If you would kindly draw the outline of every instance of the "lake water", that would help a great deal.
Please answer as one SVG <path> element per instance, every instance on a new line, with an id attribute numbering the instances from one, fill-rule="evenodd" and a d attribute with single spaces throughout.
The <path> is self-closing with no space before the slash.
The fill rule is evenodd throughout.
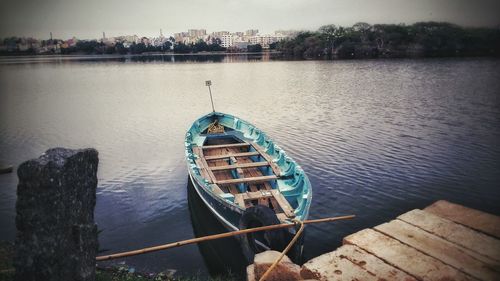
<path id="1" fill-rule="evenodd" d="M 263 130 L 303 167 L 313 186 L 313 200 L 310 212 L 311 219 L 356 213 L 356 220 L 307 226 L 304 257 L 308 259 L 338 247 L 343 237 L 358 230 L 379 224 L 411 209 L 424 207 L 439 199 L 445 199 L 500 216 L 500 61 L 492 59 L 443 59 L 340 61 L 278 61 L 247 57 L 242 59 L 190 60 L 68 60 L 32 59 L 24 61 L 0 60 L 0 162 L 18 165 L 28 159 L 37 157 L 47 149 L 59 146 L 72 148 L 95 147 L 99 152 L 99 180 L 95 218 L 101 230 L 100 247 L 110 253 L 187 239 L 200 234 L 222 231 L 200 202 L 190 196 L 183 147 L 184 133 L 193 121 L 211 110 L 209 96 L 204 80 L 212 79 L 215 109 L 244 118 Z M 228 259 L 234 271 L 242 269 L 237 264 L 237 247 L 229 240 L 221 243 L 196 245 L 125 259 L 126 263 L 144 271 L 178 270 L 178 274 L 217 272 Z M 13 173 L 0 176 L 0 240 L 15 240 L 15 208 L 17 176 Z"/>

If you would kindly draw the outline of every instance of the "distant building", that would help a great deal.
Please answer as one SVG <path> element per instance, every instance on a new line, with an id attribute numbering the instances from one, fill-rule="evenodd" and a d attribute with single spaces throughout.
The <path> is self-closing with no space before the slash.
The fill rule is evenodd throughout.
<path id="1" fill-rule="evenodd" d="M 255 36 L 257 35 L 259 31 L 256 29 L 249 29 L 251 30 L 246 30 L 244 35 L 247 36 Z"/>
<path id="2" fill-rule="evenodd" d="M 192 38 L 197 38 L 204 37 L 206 34 L 206 30 L 204 29 L 189 29 L 188 32 L 188 36 Z"/>
<path id="3" fill-rule="evenodd" d="M 174 36 L 175 42 L 188 43 L 187 41 L 189 41 L 189 33 L 185 32 L 181 32 L 179 33 L 174 33 Z"/>
<path id="4" fill-rule="evenodd" d="M 233 45 L 233 47 L 238 48 L 236 49 L 246 50 L 247 48 L 250 44 L 249 42 L 234 42 Z"/>
<path id="5" fill-rule="evenodd" d="M 225 35 L 229 35 L 231 33 L 227 31 L 216 31 L 218 32 L 213 32 L 212 35 L 217 38 L 220 38 Z"/>
<path id="6" fill-rule="evenodd" d="M 290 37 L 295 37 L 299 32 L 300 31 L 292 30 L 277 30 L 276 32 L 275 30 L 275 35 L 279 37 L 285 38 Z"/>
<path id="7" fill-rule="evenodd" d="M 233 46 L 234 40 L 233 35 L 229 34 L 225 34 L 227 35 L 223 35 L 220 37 L 221 41 L 221 46 L 227 48 Z"/>
<path id="8" fill-rule="evenodd" d="M 258 36 L 252 36 L 247 38 L 247 41 L 252 45 L 260 44 L 263 48 L 269 48 L 269 45 L 273 43 L 277 42 L 285 38 L 286 37 L 281 36 L 267 35 L 260 35 Z"/>
<path id="9" fill-rule="evenodd" d="M 70 39 L 69 39 L 65 42 L 69 48 L 70 47 L 76 46 L 76 44 L 78 41 L 79 40 L 75 37 L 74 37 Z"/>

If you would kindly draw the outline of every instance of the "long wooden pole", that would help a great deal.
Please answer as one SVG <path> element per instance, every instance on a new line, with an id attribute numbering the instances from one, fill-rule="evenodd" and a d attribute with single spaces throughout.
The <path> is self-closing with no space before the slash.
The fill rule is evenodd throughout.
<path id="1" fill-rule="evenodd" d="M 167 244 L 151 247 L 125 252 L 119 253 L 103 256 L 96 257 L 96 261 L 103 261 L 148 253 L 182 246 L 201 242 L 213 240 L 244 234 L 255 232 L 268 230 L 272 230 L 292 227 L 297 224 L 277 224 L 275 225 L 271 225 L 247 229 L 212 235 L 196 238 L 185 240 Z M 356 215 L 347 215 L 343 216 L 303 221 L 303 224 L 310 224 L 326 222 L 330 222 L 342 220 L 353 219 Z"/>

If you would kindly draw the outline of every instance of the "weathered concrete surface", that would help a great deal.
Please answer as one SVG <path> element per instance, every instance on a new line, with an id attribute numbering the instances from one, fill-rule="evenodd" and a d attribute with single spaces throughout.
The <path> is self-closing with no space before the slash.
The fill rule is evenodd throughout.
<path id="1" fill-rule="evenodd" d="M 317 257 L 305 263 L 301 269 L 301 277 L 319 280 L 414 280 L 500 280 L 500 271 L 499 254 L 500 240 L 495 237 L 494 233 L 500 222 L 500 217 L 489 214 L 444 201 L 439 201 L 424 210 L 412 210 L 387 223 L 376 226 L 372 229 L 365 229 L 344 238 L 344 245 L 336 250 Z"/>
<path id="2" fill-rule="evenodd" d="M 375 227 L 376 230 L 401 242 L 443 262 L 462 272 L 466 273 L 481 280 L 500 280 L 500 273 L 494 270 L 495 267 L 500 268 L 499 263 L 487 263 L 478 259 L 459 246 L 444 239 L 434 235 L 400 220 L 394 220 Z"/>
<path id="3" fill-rule="evenodd" d="M 382 280 L 416 281 L 416 279 L 402 271 L 387 264 L 382 260 L 374 256 L 354 245 L 344 245 L 336 250 L 322 255 L 312 259 L 307 262 L 302 266 L 301 273 L 302 278 L 308 278 L 320 280 L 371 280 L 375 281 Z"/>
<path id="4" fill-rule="evenodd" d="M 410 274 L 420 280 L 474 280 L 473 278 L 436 259 L 421 252 L 377 231 L 370 229 L 365 229 L 354 234 L 348 236 L 344 238 L 344 244 L 350 244 L 355 245 L 376 256 L 383 260 L 387 263 Z"/>
<path id="5" fill-rule="evenodd" d="M 301 273 L 302 277 L 311 277 L 323 280 L 382 280 L 500 280 L 500 271 L 499 254 L 500 240 L 484 233 L 494 233 L 493 226 L 499 221 L 499 217 L 444 201 L 439 201 L 424 210 L 412 210 L 387 223 L 376 226 L 372 229 L 365 229 L 344 238 L 344 245 L 335 251 L 316 258 L 304 264 Z M 468 220 L 478 220 L 473 222 Z"/>
<path id="6" fill-rule="evenodd" d="M 406 222 L 444 239 L 461 246 L 469 251 L 473 252 L 485 257 L 483 258 L 476 256 L 477 259 L 483 260 L 488 259 L 500 262 L 500 240 L 462 225 L 440 217 L 428 212 L 416 209 L 399 216 L 398 219 Z"/>
<path id="7" fill-rule="evenodd" d="M 469 208 L 443 200 L 441 200 L 425 208 L 424 211 L 428 212 L 449 220 L 453 221 L 482 232 L 486 233 L 499 239 L 500 237 L 500 217 L 490 214 Z"/>
<path id="8" fill-rule="evenodd" d="M 255 271 L 254 266 L 255 265 L 252 264 L 248 265 L 246 270 L 247 274 L 247 281 L 256 281 L 255 275 Z"/>
<path id="9" fill-rule="evenodd" d="M 17 171 L 19 179 L 16 209 L 17 213 L 16 220 L 17 233 L 16 238 L 16 253 L 14 263 L 16 270 L 15 279 L 19 281 L 40 280 L 95 280 L 95 259 L 98 247 L 97 236 L 97 228 L 94 222 L 94 210 L 96 199 L 98 152 L 93 149 L 72 150 L 61 148 L 56 148 L 49 150 L 37 159 L 27 161 L 20 165 Z"/>
<path id="10" fill-rule="evenodd" d="M 265 281 L 285 281 L 302 280 L 300 273 L 300 266 L 294 264 L 286 255 L 283 258 L 268 276 Z M 266 251 L 255 255 L 254 260 L 254 264 L 249 266 L 247 269 L 247 277 L 249 281 L 255 280 L 259 280 L 262 276 L 280 255 L 282 253 L 275 251 Z M 248 274 L 249 271 L 252 271 L 251 267 L 253 267 L 253 278 L 255 279 L 250 279 L 251 274 Z"/>

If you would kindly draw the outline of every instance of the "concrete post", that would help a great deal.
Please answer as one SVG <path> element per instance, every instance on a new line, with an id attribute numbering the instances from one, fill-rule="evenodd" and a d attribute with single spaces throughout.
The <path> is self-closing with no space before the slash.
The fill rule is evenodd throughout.
<path id="1" fill-rule="evenodd" d="M 88 149 L 74 150 L 62 148 L 55 148 L 49 150 L 37 159 L 27 161 L 20 165 L 17 172 L 19 179 L 16 209 L 17 213 L 16 220 L 17 233 L 16 238 L 16 249 L 14 261 L 15 272 L 15 280 L 21 281 L 40 280 L 95 280 L 95 259 L 98 247 L 97 234 L 97 227 L 94 221 L 94 210 L 96 199 L 98 152 L 94 149 Z"/>

